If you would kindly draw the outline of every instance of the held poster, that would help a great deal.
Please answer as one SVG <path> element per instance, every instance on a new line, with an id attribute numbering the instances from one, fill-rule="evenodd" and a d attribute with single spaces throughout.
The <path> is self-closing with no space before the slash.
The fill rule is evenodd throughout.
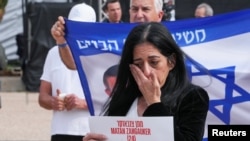
<path id="1" fill-rule="evenodd" d="M 173 119 L 173 117 L 133 117 L 135 118 L 129 117 L 118 117 L 96 116 L 91 116 L 93 117 L 89 117 L 89 121 L 90 131 L 94 133 L 101 133 L 107 136 L 107 141 L 155 141 L 174 141 Z"/>

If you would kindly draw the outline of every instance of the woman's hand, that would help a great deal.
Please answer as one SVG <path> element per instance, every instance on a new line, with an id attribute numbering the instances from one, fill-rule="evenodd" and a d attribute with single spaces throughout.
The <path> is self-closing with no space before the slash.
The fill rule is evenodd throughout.
<path id="1" fill-rule="evenodd" d="M 143 95 L 145 100 L 146 100 L 147 105 L 151 105 L 151 104 L 160 102 L 161 100 L 160 101 L 161 94 L 160 85 L 157 78 L 156 74 L 155 74 L 152 70 L 148 76 L 147 76 L 135 65 L 134 64 L 130 64 L 130 69 L 133 76 L 140 90 Z"/>
<path id="2" fill-rule="evenodd" d="M 106 136 L 102 134 L 92 133 L 87 133 L 83 139 L 82 141 L 104 141 L 108 138 Z"/>

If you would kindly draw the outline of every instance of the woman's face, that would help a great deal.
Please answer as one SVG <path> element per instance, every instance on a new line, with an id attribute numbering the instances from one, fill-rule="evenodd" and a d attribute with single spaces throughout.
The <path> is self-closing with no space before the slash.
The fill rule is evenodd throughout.
<path id="1" fill-rule="evenodd" d="M 134 64 L 140 68 L 140 69 L 146 77 L 148 77 L 151 71 L 155 72 L 156 75 L 159 83 L 161 87 L 163 86 L 169 73 L 169 71 L 173 69 L 174 65 L 173 63 L 169 63 L 168 58 L 160 53 L 158 49 L 153 45 L 147 42 L 139 44 L 135 47 L 135 48 L 133 52 L 133 64 Z"/>

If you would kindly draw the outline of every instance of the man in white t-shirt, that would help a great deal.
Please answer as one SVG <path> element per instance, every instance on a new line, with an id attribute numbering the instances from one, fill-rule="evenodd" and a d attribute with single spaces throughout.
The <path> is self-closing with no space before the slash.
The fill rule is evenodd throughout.
<path id="1" fill-rule="evenodd" d="M 88 121 L 88 116 L 90 116 L 85 99 L 83 91 L 78 74 L 77 70 L 71 70 L 66 67 L 61 60 L 59 52 L 58 46 L 53 46 L 55 47 L 51 48 L 47 55 L 43 70 L 43 73 L 40 79 L 41 81 L 40 87 L 39 102 L 40 106 L 44 108 L 49 110 L 53 110 L 53 115 L 51 123 L 51 141 L 82 141 L 82 139 L 89 130 Z M 93 8 L 85 3 L 74 5 L 70 11 L 68 18 L 72 20 L 91 22 L 96 22 L 96 14 Z"/>

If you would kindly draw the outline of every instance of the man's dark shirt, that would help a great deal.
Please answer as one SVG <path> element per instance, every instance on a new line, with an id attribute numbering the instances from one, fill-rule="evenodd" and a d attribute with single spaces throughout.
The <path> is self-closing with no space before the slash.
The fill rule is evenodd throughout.
<path id="1" fill-rule="evenodd" d="M 107 18 L 106 18 L 101 22 L 106 23 L 110 23 L 109 19 Z M 124 23 L 121 21 L 119 21 L 119 23 Z"/>

